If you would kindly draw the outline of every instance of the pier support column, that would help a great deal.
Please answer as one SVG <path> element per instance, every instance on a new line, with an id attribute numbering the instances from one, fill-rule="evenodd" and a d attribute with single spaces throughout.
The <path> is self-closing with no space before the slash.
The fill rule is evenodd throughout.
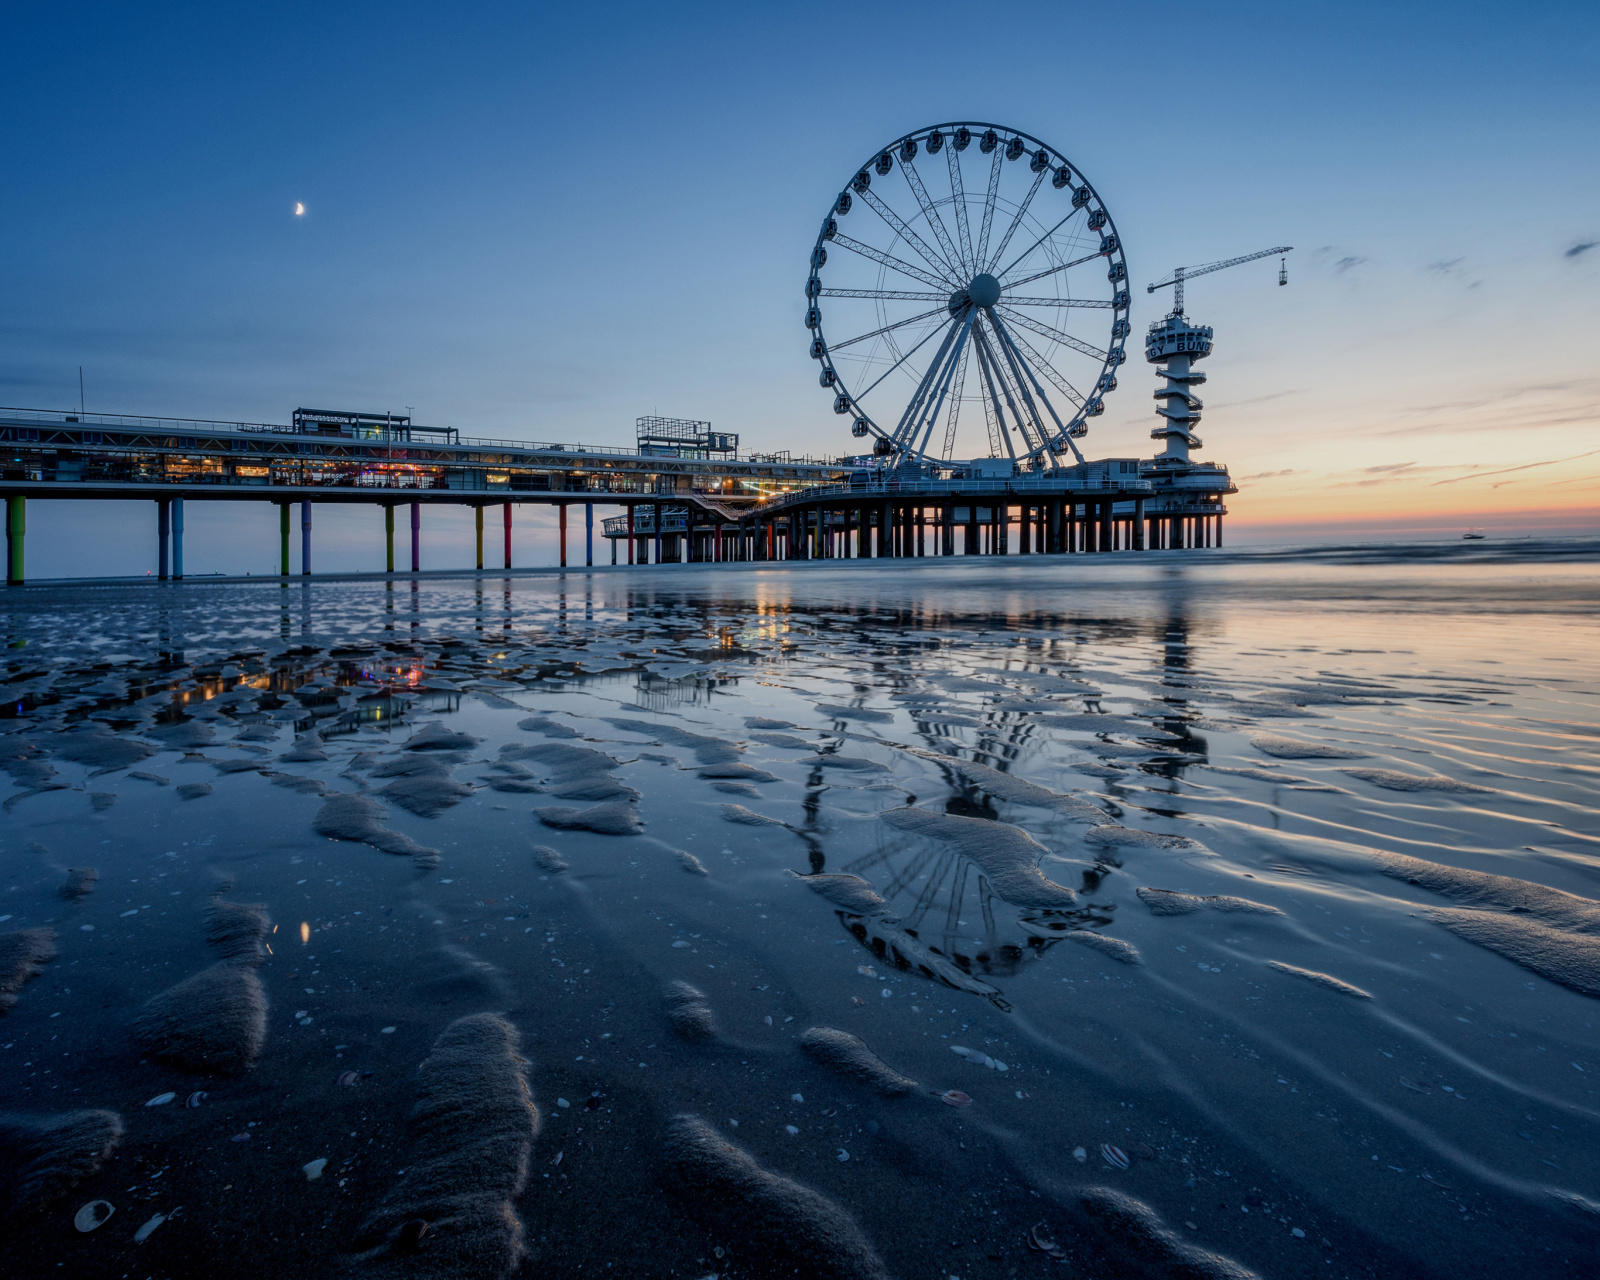
<path id="1" fill-rule="evenodd" d="M 628 563 L 631 567 L 635 562 L 635 505 L 630 503 L 627 508 Z"/>
<path id="2" fill-rule="evenodd" d="M 184 499 L 175 497 L 172 501 L 172 569 L 174 580 L 182 580 L 184 576 L 183 543 L 184 521 Z"/>
<path id="3" fill-rule="evenodd" d="M 386 552 L 386 572 L 394 573 L 394 503 L 389 503 L 383 503 Z"/>
<path id="4" fill-rule="evenodd" d="M 25 582 L 24 561 L 26 499 L 21 495 L 11 495 L 6 498 L 7 563 L 7 585 L 21 585 Z"/>
<path id="5" fill-rule="evenodd" d="M 411 560 L 411 572 L 415 573 L 420 571 L 420 531 L 421 527 L 419 502 L 411 502 L 410 508 Z"/>
<path id="6" fill-rule="evenodd" d="M 504 568 L 509 570 L 512 566 L 512 559 L 511 542 L 513 522 L 512 503 L 508 500 L 503 506 L 503 518 Z"/>
<path id="7" fill-rule="evenodd" d="M 280 514 L 280 576 L 287 578 L 290 573 L 290 504 L 286 501 L 278 503 Z"/>
<path id="8" fill-rule="evenodd" d="M 158 580 L 168 581 L 169 575 L 171 499 L 157 499 L 158 513 Z"/>
<path id="9" fill-rule="evenodd" d="M 312 505 L 309 500 L 301 500 L 301 539 L 302 543 L 301 554 L 301 576 L 307 576 L 311 574 Z"/>
<path id="10" fill-rule="evenodd" d="M 654 507 L 654 563 L 659 566 L 663 560 L 663 538 L 664 508 L 662 504 L 656 503 Z"/>
<path id="11" fill-rule="evenodd" d="M 1114 548 L 1113 511 L 1113 503 L 1111 499 L 1104 499 L 1099 505 L 1100 526 L 1099 547 L 1100 552 L 1110 553 Z"/>
<path id="12" fill-rule="evenodd" d="M 1134 549 L 1141 551 L 1147 549 L 1147 531 L 1146 500 L 1141 497 L 1135 499 L 1135 510 L 1133 531 L 1134 543 Z"/>
<path id="13" fill-rule="evenodd" d="M 559 566 L 564 568 L 567 564 L 567 503 L 558 503 L 559 555 Z"/>
<path id="14" fill-rule="evenodd" d="M 482 571 L 484 567 L 483 547 L 484 535 L 483 504 L 474 504 L 475 524 L 475 567 L 477 571 Z"/>
<path id="15" fill-rule="evenodd" d="M 592 502 L 584 503 L 585 511 L 586 546 L 586 567 L 593 567 L 594 513 L 594 506 Z"/>
<path id="16" fill-rule="evenodd" d="M 1220 509 L 1215 517 L 1215 545 L 1220 549 L 1223 545 L 1223 539 L 1222 534 L 1223 526 L 1222 513 Z"/>

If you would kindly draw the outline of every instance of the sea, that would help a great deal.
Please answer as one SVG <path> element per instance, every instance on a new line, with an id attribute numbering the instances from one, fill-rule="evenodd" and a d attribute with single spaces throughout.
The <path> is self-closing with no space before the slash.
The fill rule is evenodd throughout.
<path id="1" fill-rule="evenodd" d="M 901 1277 L 1579 1277 L 1600 1273 L 1600 541 L 1522 541 L 1058 557 L 700 566 L 379 579 L 32 586 L 0 595 L 0 1273 L 8 1277 L 212 1277 L 257 1267 L 281 1276 Z"/>

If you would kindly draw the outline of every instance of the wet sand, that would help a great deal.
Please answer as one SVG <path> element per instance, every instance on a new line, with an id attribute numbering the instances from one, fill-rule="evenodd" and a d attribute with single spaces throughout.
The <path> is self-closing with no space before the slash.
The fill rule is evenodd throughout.
<path id="1" fill-rule="evenodd" d="M 9 1276 L 211 1276 L 247 1257 L 286 1275 L 1019 1276 L 1589 1276 L 1600 1263 L 1600 846 L 1596 548 L 1570 545 L 1485 558 L 1454 554 L 678 569 L 543 578 L 27 589 L 0 598 L 6 716 L 0 719 L 0 1079 L 0 1271 Z M 97 1199 L 114 1211 L 89 1233 L 73 1217 Z"/>

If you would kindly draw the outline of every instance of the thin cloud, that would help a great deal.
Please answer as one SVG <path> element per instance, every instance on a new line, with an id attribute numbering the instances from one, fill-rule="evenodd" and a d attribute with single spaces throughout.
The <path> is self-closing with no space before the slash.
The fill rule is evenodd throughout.
<path id="1" fill-rule="evenodd" d="M 1427 265 L 1424 269 L 1430 272 L 1441 274 L 1450 274 L 1464 261 L 1464 257 L 1459 256 L 1453 259 L 1436 261 Z"/>
<path id="2" fill-rule="evenodd" d="M 1575 259 L 1600 245 L 1600 240 L 1590 240 L 1576 243 L 1564 251 L 1563 256 L 1568 259 Z"/>
<path id="3" fill-rule="evenodd" d="M 1264 403 L 1279 399 L 1309 393 L 1309 388 L 1303 388 L 1284 391 L 1237 401 L 1211 404 L 1210 409 L 1214 412 L 1219 410 L 1228 409 Z"/>
<path id="4" fill-rule="evenodd" d="M 1257 473 L 1248 476 L 1242 477 L 1243 480 L 1250 481 L 1290 476 L 1296 474 L 1295 470 L 1291 469 L 1272 471 Z"/>
<path id="5" fill-rule="evenodd" d="M 1566 458 L 1549 460 L 1496 471 L 1452 478 L 1433 482 L 1432 487 L 1454 483 L 1467 479 L 1480 479 L 1495 475 L 1507 474 L 1574 461 L 1600 454 L 1600 448 Z"/>
<path id="6" fill-rule="evenodd" d="M 1366 256 L 1348 255 L 1338 259 L 1334 265 L 1336 273 L 1343 274 L 1367 261 Z"/>

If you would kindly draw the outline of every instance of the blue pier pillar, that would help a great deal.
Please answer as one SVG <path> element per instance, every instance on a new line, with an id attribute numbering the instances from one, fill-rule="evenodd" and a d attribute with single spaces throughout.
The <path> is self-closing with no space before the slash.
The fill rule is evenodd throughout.
<path id="1" fill-rule="evenodd" d="M 594 513 L 594 503 L 585 503 L 586 554 L 586 566 L 593 567 Z"/>
<path id="2" fill-rule="evenodd" d="M 175 580 L 181 580 L 184 576 L 183 545 L 184 519 L 184 503 L 182 498 L 174 498 L 172 502 L 172 575 Z"/>
<path id="3" fill-rule="evenodd" d="M 25 578 L 24 566 L 25 520 L 26 503 L 23 495 L 10 495 L 6 499 L 7 563 L 7 585 L 23 585 Z"/>
<path id="4" fill-rule="evenodd" d="M 304 499 L 301 503 L 301 575 L 306 576 L 311 574 L 312 503 Z"/>
<path id="5" fill-rule="evenodd" d="M 157 499 L 158 511 L 158 577 L 162 582 L 169 579 L 169 571 L 171 499 Z"/>

